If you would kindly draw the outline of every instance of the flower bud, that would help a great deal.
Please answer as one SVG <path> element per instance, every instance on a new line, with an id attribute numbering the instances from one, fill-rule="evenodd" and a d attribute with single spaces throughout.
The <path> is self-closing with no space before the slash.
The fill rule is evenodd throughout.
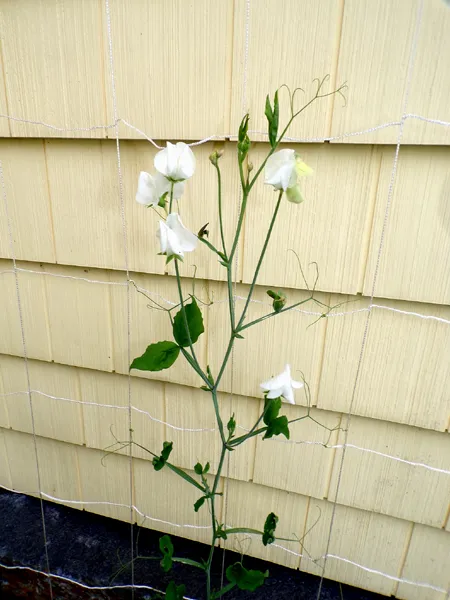
<path id="1" fill-rule="evenodd" d="M 222 157 L 224 152 L 223 149 L 219 149 L 221 150 L 216 150 L 210 154 L 209 159 L 211 163 L 215 166 L 219 165 L 218 164 L 218 160 Z"/>
<path id="2" fill-rule="evenodd" d="M 285 305 L 287 301 L 287 298 L 284 292 L 280 291 L 276 292 L 272 290 L 268 290 L 267 293 L 273 300 L 273 301 L 272 305 L 275 312 L 277 313 L 281 311 Z"/>
<path id="3" fill-rule="evenodd" d="M 209 235 L 209 232 L 207 228 L 209 224 L 210 223 L 207 223 L 200 229 L 197 235 L 197 237 L 201 239 L 201 238 L 206 237 Z"/>
<path id="4" fill-rule="evenodd" d="M 247 170 L 249 174 L 252 170 L 253 170 L 254 166 L 252 162 L 249 161 L 247 165 Z"/>

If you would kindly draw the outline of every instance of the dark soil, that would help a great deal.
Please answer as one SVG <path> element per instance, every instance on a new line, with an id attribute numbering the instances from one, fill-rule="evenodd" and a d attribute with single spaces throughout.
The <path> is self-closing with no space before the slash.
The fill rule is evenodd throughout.
<path id="1" fill-rule="evenodd" d="M 113 579 L 119 570 L 130 561 L 130 526 L 122 522 L 48 502 L 44 502 L 46 529 L 50 567 L 52 573 L 92 586 L 127 585 L 131 582 L 130 567 L 126 568 Z M 0 563 L 10 566 L 28 566 L 38 570 L 46 570 L 41 518 L 40 500 L 34 498 L 0 490 Z M 247 569 L 270 570 L 270 576 L 264 585 L 255 592 L 231 591 L 224 597 L 228 600 L 243 600 L 250 598 L 261 600 L 316 600 L 319 581 L 318 577 L 270 563 L 246 557 L 244 563 Z M 199 600 L 204 599 L 204 575 L 200 570 L 176 563 L 169 575 L 162 572 L 158 560 L 137 560 L 135 564 L 135 585 L 145 585 L 164 590 L 172 578 L 177 584 L 185 583 L 187 597 Z M 25 570 L 0 568 L 0 599 L 5 600 L 19 598 L 33 600 L 51 600 L 47 577 Z M 52 578 L 53 600 L 132 600 L 130 589 L 101 591 L 87 590 L 73 584 Z M 385 597 L 325 579 L 320 600 L 381 600 Z M 139 555 L 159 557 L 158 542 L 162 533 L 134 526 L 134 536 L 138 538 Z M 198 559 L 207 556 L 207 546 L 171 535 L 177 556 Z M 219 587 L 223 553 L 217 549 L 213 566 L 213 582 Z M 148 600 L 155 597 L 152 591 L 136 589 L 134 593 L 134 600 Z M 226 565 L 236 562 L 241 556 L 227 550 L 225 557 Z"/>

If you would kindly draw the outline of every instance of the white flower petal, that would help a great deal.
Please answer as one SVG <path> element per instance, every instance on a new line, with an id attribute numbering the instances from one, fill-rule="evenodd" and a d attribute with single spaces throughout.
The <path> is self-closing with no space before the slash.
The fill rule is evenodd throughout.
<path id="1" fill-rule="evenodd" d="M 138 187 L 136 195 L 136 201 L 141 204 L 146 206 L 158 204 L 157 203 L 159 199 L 157 195 L 156 187 L 154 178 L 150 174 L 146 172 L 140 172 L 138 183 Z"/>
<path id="2" fill-rule="evenodd" d="M 295 404 L 294 396 L 293 392 L 292 387 L 288 386 L 286 386 L 283 390 L 282 396 L 287 402 L 291 404 Z"/>
<path id="3" fill-rule="evenodd" d="M 297 389 L 303 387 L 303 384 L 292 380 L 291 375 L 290 366 L 286 365 L 284 371 L 280 374 L 261 384 L 260 383 L 261 388 L 267 392 L 266 398 L 271 399 L 276 398 L 280 396 L 290 404 L 295 404 L 293 388 Z"/>
<path id="4" fill-rule="evenodd" d="M 173 181 L 182 181 L 192 176 L 195 170 L 196 161 L 193 153 L 189 146 L 183 142 L 179 142 L 175 145 L 167 141 L 167 147 L 156 154 L 154 161 L 155 168 L 164 176 Z"/>
<path id="5" fill-rule="evenodd" d="M 291 384 L 294 389 L 300 389 L 304 387 L 304 383 L 302 382 L 298 382 L 294 380 L 291 380 Z"/>
<path id="6" fill-rule="evenodd" d="M 296 178 L 295 171 L 295 150 L 283 149 L 273 154 L 268 160 L 265 167 L 265 183 L 272 185 L 277 189 L 281 189 L 286 190 L 292 182 L 292 173 Z"/>
<path id="7" fill-rule="evenodd" d="M 198 242 L 198 238 L 190 231 L 183 224 L 179 215 L 175 213 L 172 213 L 168 215 L 166 222 L 167 226 L 172 230 L 179 240 L 180 246 L 183 250 L 187 252 L 192 251 L 197 247 Z"/>
<path id="8" fill-rule="evenodd" d="M 282 389 L 280 388 L 276 388 L 272 390 L 271 390 L 266 394 L 266 398 L 269 399 L 274 399 L 280 397 L 282 394 Z"/>

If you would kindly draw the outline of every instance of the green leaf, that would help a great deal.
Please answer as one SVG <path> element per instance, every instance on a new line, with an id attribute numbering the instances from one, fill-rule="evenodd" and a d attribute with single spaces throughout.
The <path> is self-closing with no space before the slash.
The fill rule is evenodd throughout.
<path id="1" fill-rule="evenodd" d="M 158 371 L 169 368 L 175 361 L 179 355 L 180 349 L 177 345 L 169 341 L 164 341 L 149 345 L 143 355 L 134 359 L 129 369 L 136 369 L 146 371 Z"/>
<path id="2" fill-rule="evenodd" d="M 282 416 L 273 420 L 268 424 L 268 428 L 264 435 L 263 439 L 268 439 L 274 436 L 282 434 L 288 439 L 290 438 L 290 434 L 288 424 L 288 420 L 286 416 Z"/>
<path id="3" fill-rule="evenodd" d="M 197 512 L 199 512 L 198 511 L 204 503 L 207 498 L 206 496 L 202 496 L 195 502 L 194 507 L 194 511 Z"/>
<path id="4" fill-rule="evenodd" d="M 278 417 L 279 412 L 281 408 L 282 402 L 281 397 L 273 399 L 267 399 L 267 397 L 265 401 L 264 416 L 264 423 L 269 426 L 271 422 Z"/>
<path id="5" fill-rule="evenodd" d="M 202 465 L 198 462 L 194 467 L 194 470 L 197 475 L 202 475 L 203 471 L 203 469 Z"/>
<path id="6" fill-rule="evenodd" d="M 163 449 L 161 453 L 160 457 L 154 457 L 152 461 L 155 470 L 158 471 L 162 469 L 165 465 L 168 459 L 173 448 L 173 442 L 169 442 L 165 441 L 163 444 Z"/>
<path id="7" fill-rule="evenodd" d="M 264 545 L 266 546 L 274 542 L 275 538 L 274 534 L 278 520 L 279 520 L 278 516 L 271 512 L 267 517 L 264 526 L 264 531 L 262 539 Z"/>
<path id="8" fill-rule="evenodd" d="M 276 91 L 274 98 L 274 106 L 272 110 L 269 96 L 266 97 L 265 114 L 267 118 L 268 122 L 268 129 L 269 141 L 273 149 L 276 144 L 278 131 L 279 119 L 279 110 L 278 91 Z"/>
<path id="9" fill-rule="evenodd" d="M 191 297 L 191 303 L 186 305 L 175 315 L 173 323 L 173 334 L 176 341 L 181 347 L 189 347 L 189 336 L 193 345 L 204 331 L 204 327 L 202 315 L 195 298 Z M 185 320 L 183 315 L 183 311 L 185 313 L 188 327 L 188 332 L 186 329 Z"/>
<path id="10" fill-rule="evenodd" d="M 211 463 L 207 462 L 203 470 L 203 474 L 207 474 L 210 468 L 210 464 Z"/>
<path id="11" fill-rule="evenodd" d="M 250 148 L 251 143 L 249 138 L 247 134 L 248 130 L 249 119 L 249 115 L 247 113 L 242 120 L 239 128 L 238 143 L 238 158 L 240 163 L 242 163 L 247 155 Z"/>
<path id="12" fill-rule="evenodd" d="M 168 586 L 165 593 L 165 600 L 183 600 L 186 589 L 184 584 L 177 586 L 172 580 Z"/>
<path id="13" fill-rule="evenodd" d="M 230 439 L 234 434 L 236 427 L 236 422 L 234 418 L 234 412 L 233 414 L 230 418 L 227 424 L 227 427 L 229 434 Z"/>
<path id="14" fill-rule="evenodd" d="M 159 547 L 163 555 L 163 558 L 160 563 L 163 570 L 167 572 L 171 569 L 172 565 L 172 559 L 174 548 L 170 536 L 164 534 L 159 540 Z"/>
<path id="15" fill-rule="evenodd" d="M 268 570 L 264 573 L 257 570 L 248 570 L 243 567 L 241 563 L 237 562 L 227 568 L 226 573 L 227 578 L 231 583 L 235 583 L 239 589 L 245 590 L 254 591 L 263 584 L 269 574 Z"/>
<path id="16" fill-rule="evenodd" d="M 203 486 L 187 473 L 181 469 L 170 463 L 167 463 L 167 467 L 181 477 L 186 481 L 198 489 L 203 492 L 205 492 L 205 490 Z"/>
<path id="17" fill-rule="evenodd" d="M 245 139 L 247 136 L 249 120 L 249 114 L 247 113 L 243 118 L 239 127 L 238 141 L 242 143 Z"/>

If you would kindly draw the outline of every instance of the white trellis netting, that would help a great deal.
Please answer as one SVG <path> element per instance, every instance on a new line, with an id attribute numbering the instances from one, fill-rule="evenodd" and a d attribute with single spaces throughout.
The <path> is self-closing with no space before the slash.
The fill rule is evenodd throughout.
<path id="1" fill-rule="evenodd" d="M 42 526 L 47 570 L 45 573 L 29 567 L 0 565 L 4 568 L 30 571 L 46 575 L 49 583 L 50 597 L 53 598 L 52 579 L 69 581 L 89 590 L 132 589 L 142 589 L 157 591 L 154 587 L 135 584 L 133 565 L 131 561 L 131 585 L 103 586 L 91 586 L 51 573 L 47 544 L 43 499 L 57 501 L 69 505 L 111 505 L 130 508 L 130 538 L 131 560 L 134 556 L 133 522 L 135 514 L 149 520 L 181 528 L 210 529 L 210 527 L 168 522 L 145 514 L 133 504 L 132 487 L 132 463 L 131 444 L 129 453 L 130 473 L 130 503 L 125 505 L 112 502 L 79 501 L 68 498 L 57 498 L 42 491 L 33 409 L 33 394 L 42 396 L 63 402 L 76 403 L 127 411 L 130 436 L 132 429 L 132 418 L 135 413 L 167 427 L 195 434 L 216 431 L 210 428 L 182 428 L 160 419 L 133 405 L 129 374 L 127 406 L 121 406 L 81 401 L 75 399 L 51 395 L 42 390 L 32 389 L 28 369 L 27 349 L 22 314 L 22 308 L 18 272 L 24 272 L 41 276 L 58 277 L 79 280 L 95 285 L 112 285 L 127 287 L 127 348 L 128 364 L 131 364 L 131 321 L 130 298 L 132 286 L 152 296 L 152 291 L 139 288 L 130 277 L 128 254 L 127 225 L 122 179 L 119 128 L 120 123 L 137 132 L 156 147 L 160 148 L 153 139 L 119 115 L 116 93 L 113 46 L 109 0 L 105 0 L 112 102 L 114 118 L 113 124 L 97 125 L 84 128 L 63 128 L 40 121 L 33 121 L 3 114 L 0 117 L 28 124 L 43 126 L 53 130 L 68 132 L 114 129 L 117 154 L 117 168 L 123 236 L 125 282 L 110 282 L 19 268 L 16 263 L 8 203 L 0 160 L 0 182 L 11 250 L 13 269 L 0 272 L 2 276 L 12 274 L 15 278 L 17 299 L 27 384 L 28 389 L 0 395 L 4 397 L 24 394 L 28 395 L 35 452 L 38 490 L 12 490 L 4 486 L 1 488 L 18 493 L 38 493 L 41 501 Z M 370 453 L 420 469 L 425 469 L 450 476 L 450 470 L 396 456 L 348 443 L 348 435 L 351 422 L 352 410 L 356 394 L 373 310 L 385 310 L 422 319 L 434 320 L 445 326 L 450 325 L 450 320 L 435 316 L 400 310 L 374 303 L 377 279 L 395 183 L 399 155 L 405 123 L 411 118 L 450 128 L 450 122 L 425 117 L 407 112 L 412 73 L 420 31 L 425 0 L 419 2 L 409 57 L 401 117 L 397 121 L 381 124 L 365 130 L 321 138 L 284 138 L 293 142 L 312 142 L 335 141 L 372 132 L 389 127 L 398 127 L 398 135 L 372 286 L 369 306 L 355 310 L 328 313 L 325 318 L 336 318 L 363 312 L 367 314 L 352 393 L 346 417 L 344 442 L 340 444 L 325 445 L 312 440 L 275 440 L 280 443 L 293 444 L 316 444 L 332 449 L 342 450 L 326 548 L 324 555 L 314 560 L 323 559 L 322 573 L 316 600 L 320 600 L 328 560 L 342 561 L 370 573 L 379 575 L 393 581 L 444 593 L 450 598 L 450 591 L 426 582 L 414 581 L 394 576 L 355 562 L 329 552 L 331 542 L 344 462 L 347 450 Z M 242 98 L 242 108 L 245 113 L 247 99 L 247 81 L 250 13 L 250 0 L 246 0 L 244 75 Z M 211 135 L 190 145 L 195 146 L 217 139 L 231 138 L 235 134 Z M 312 558 L 277 544 L 272 546 L 307 560 Z M 322 316 L 319 312 L 295 310 L 303 314 Z M 237 295 L 235 287 L 234 301 L 238 302 L 244 299 Z M 172 301 L 154 294 L 169 305 Z M 227 494 L 225 490 L 225 518 L 226 522 Z M 227 300 L 218 300 L 213 304 L 218 304 Z M 265 132 L 253 131 L 252 133 L 265 134 Z"/>

